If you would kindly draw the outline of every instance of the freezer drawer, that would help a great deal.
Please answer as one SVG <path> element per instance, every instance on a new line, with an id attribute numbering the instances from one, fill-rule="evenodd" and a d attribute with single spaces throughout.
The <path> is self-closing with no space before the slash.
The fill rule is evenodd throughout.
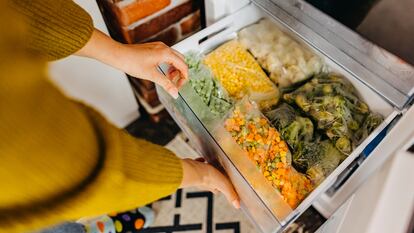
<path id="1" fill-rule="evenodd" d="M 384 122 L 378 127 L 315 189 L 297 207 L 293 209 L 283 201 L 278 192 L 270 186 L 246 156 L 239 156 L 244 153 L 232 139 L 217 127 L 217 119 L 203 118 L 203 111 L 209 110 L 200 108 L 203 104 L 189 85 L 185 85 L 181 91 L 178 99 L 174 100 L 158 86 L 157 90 L 160 100 L 175 120 L 190 139 L 192 146 L 210 162 L 227 173 L 239 194 L 242 202 L 242 208 L 262 232 L 279 232 L 304 211 L 322 194 L 330 187 L 337 177 L 396 116 L 399 112 L 396 108 L 396 102 L 403 101 L 405 96 L 381 94 L 377 88 L 373 87 L 371 81 L 374 80 L 376 87 L 396 89 L 382 79 L 375 76 L 366 81 L 364 74 L 374 75 L 350 57 L 338 50 L 312 30 L 279 8 L 277 14 L 268 11 L 252 3 L 242 9 L 212 25 L 174 46 L 175 49 L 182 53 L 193 51 L 207 53 L 223 43 L 236 37 L 239 30 L 264 18 L 268 18 L 278 25 L 280 29 L 308 47 L 325 60 L 330 70 L 341 74 L 345 77 L 355 86 L 363 100 L 367 103 L 371 110 L 384 116 Z M 339 63 L 344 59 L 346 60 L 346 64 Z"/>

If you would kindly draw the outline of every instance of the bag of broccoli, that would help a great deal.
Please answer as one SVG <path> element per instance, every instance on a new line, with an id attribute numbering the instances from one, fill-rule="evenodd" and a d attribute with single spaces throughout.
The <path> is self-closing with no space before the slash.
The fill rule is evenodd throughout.
<path id="1" fill-rule="evenodd" d="M 292 149 L 293 152 L 292 159 L 294 167 L 300 171 L 307 174 L 314 184 L 318 184 L 335 169 L 346 156 L 336 149 L 328 139 L 321 140 L 321 135 L 314 131 L 314 127 L 312 121 L 306 117 L 301 117 L 301 115 L 285 102 L 275 109 L 267 112 L 265 114 L 270 121 L 279 131 L 283 140 L 285 140 Z"/>
<path id="2" fill-rule="evenodd" d="M 322 130 L 332 141 L 338 150 L 345 154 L 350 154 L 357 145 L 382 122 L 382 117 L 376 115 L 375 119 L 361 131 L 366 121 L 370 119 L 371 113 L 367 105 L 358 98 L 356 90 L 349 81 L 336 74 L 330 73 L 328 74 L 321 74 L 316 76 L 308 82 L 296 90 L 283 96 L 284 100 L 291 104 L 295 104 L 304 112 L 316 121 L 318 129 Z"/>

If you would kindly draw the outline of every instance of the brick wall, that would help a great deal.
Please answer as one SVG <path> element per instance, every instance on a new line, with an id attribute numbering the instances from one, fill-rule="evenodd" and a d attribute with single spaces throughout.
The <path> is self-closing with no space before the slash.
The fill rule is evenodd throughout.
<path id="1" fill-rule="evenodd" d="M 121 42 L 126 43 L 138 43 L 154 41 L 161 41 L 170 46 L 200 29 L 201 24 L 200 9 L 202 0 L 97 0 L 109 30 L 112 37 Z M 155 87 L 152 82 L 137 79 L 130 77 L 130 81 L 136 94 L 140 96 L 140 101 L 146 101 L 145 105 L 149 113 L 155 116 L 153 109 L 158 109 L 160 103 L 156 94 Z"/>

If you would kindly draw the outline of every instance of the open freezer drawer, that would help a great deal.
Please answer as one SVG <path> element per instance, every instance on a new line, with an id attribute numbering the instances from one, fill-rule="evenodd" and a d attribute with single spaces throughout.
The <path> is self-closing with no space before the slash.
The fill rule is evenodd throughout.
<path id="1" fill-rule="evenodd" d="M 236 144 L 229 141 L 226 137 L 222 138 L 216 129 L 214 120 L 200 119 L 200 110 L 194 111 L 200 103 L 189 95 L 191 87 L 186 84 L 180 92 L 180 96 L 177 100 L 173 99 L 161 89 L 157 87 L 160 100 L 184 132 L 188 136 L 193 147 L 211 163 L 225 171 L 232 181 L 242 201 L 242 209 L 246 213 L 262 232 L 279 232 L 303 212 L 322 194 L 333 184 L 340 173 L 345 170 L 350 163 L 355 160 L 364 149 L 399 113 L 398 108 L 402 108 L 409 99 L 409 97 L 381 77 L 377 76 L 362 65 L 334 46 L 309 27 L 299 21 L 272 1 L 259 1 L 271 4 L 265 11 L 260 4 L 252 3 L 233 14 L 212 25 L 174 46 L 179 52 L 184 53 L 194 50 L 201 53 L 207 53 L 223 43 L 236 37 L 239 30 L 264 18 L 268 18 L 278 25 L 280 29 L 308 47 L 321 57 L 331 70 L 341 74 L 345 77 L 355 86 L 363 100 L 367 103 L 371 110 L 384 116 L 384 122 L 379 126 L 315 189 L 294 209 L 282 201 L 279 193 L 267 186 L 265 181 L 249 162 L 241 156 L 236 156 L 244 152 Z"/>

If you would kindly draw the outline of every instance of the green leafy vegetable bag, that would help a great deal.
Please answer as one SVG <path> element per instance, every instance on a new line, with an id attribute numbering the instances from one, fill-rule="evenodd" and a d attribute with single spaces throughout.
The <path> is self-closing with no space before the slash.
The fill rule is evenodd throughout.
<path id="1" fill-rule="evenodd" d="M 318 184 L 335 169 L 346 156 L 337 150 L 328 139 L 322 140 L 320 135 L 315 131 L 312 121 L 309 118 L 303 117 L 289 105 L 284 103 L 275 109 L 267 112 L 265 114 L 272 123 L 280 132 L 283 140 L 285 140 L 292 149 L 293 153 L 293 164 L 295 168 L 307 174 L 312 181 L 316 184 Z"/>
<path id="2" fill-rule="evenodd" d="M 323 131 L 333 142 L 336 147 L 345 154 L 350 154 L 354 148 L 378 126 L 382 121 L 382 116 L 371 113 L 367 105 L 358 98 L 356 90 L 349 81 L 336 74 L 330 73 L 328 74 L 322 74 L 318 75 L 296 90 L 283 96 L 284 100 L 291 104 L 295 104 L 308 115 L 317 122 L 317 128 Z"/>

